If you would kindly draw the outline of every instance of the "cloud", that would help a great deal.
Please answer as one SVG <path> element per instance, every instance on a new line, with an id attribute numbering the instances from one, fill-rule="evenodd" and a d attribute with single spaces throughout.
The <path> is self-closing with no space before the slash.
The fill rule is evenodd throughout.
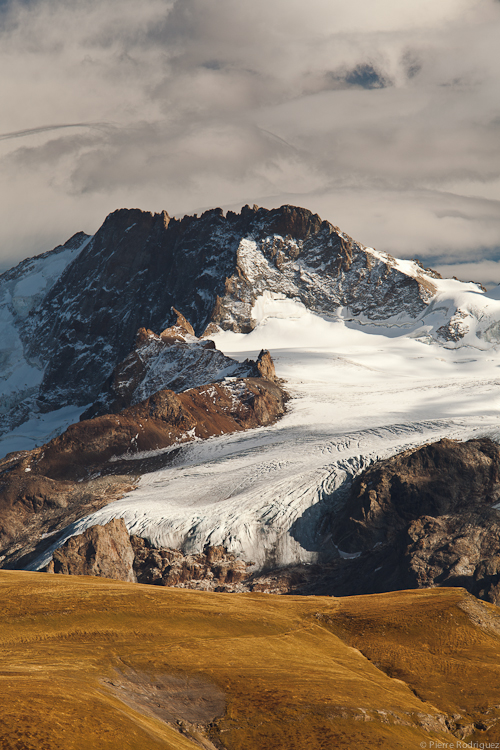
<path id="1" fill-rule="evenodd" d="M 486 260 L 480 260 L 474 263 L 446 264 L 441 265 L 437 264 L 434 268 L 445 277 L 455 277 L 462 281 L 475 281 L 483 284 L 490 289 L 496 285 L 500 284 L 500 261 Z"/>
<path id="2" fill-rule="evenodd" d="M 215 205 L 298 203 L 315 210 L 359 240 L 400 255 L 480 261 L 500 244 L 499 59 L 495 49 L 500 29 L 500 4 L 491 0 L 313 0 L 253 0 L 252 4 L 223 0 L 144 0 L 140 5 L 129 0 L 84 0 L 76 5 L 63 0 L 9 1 L 0 4 L 0 66 L 11 73 L 0 81 L 4 134 L 0 136 L 0 170 L 7 219 L 0 230 L 0 250 L 6 262 L 61 242 L 76 230 L 95 231 L 108 211 L 125 205 L 180 214 Z"/>

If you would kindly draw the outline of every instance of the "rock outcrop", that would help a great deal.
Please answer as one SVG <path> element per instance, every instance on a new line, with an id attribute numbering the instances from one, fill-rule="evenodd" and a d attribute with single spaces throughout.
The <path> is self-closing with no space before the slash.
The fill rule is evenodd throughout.
<path id="1" fill-rule="evenodd" d="M 126 525 L 121 518 L 116 518 L 104 525 L 95 525 L 68 539 L 54 551 L 52 559 L 41 571 L 57 574 L 98 576 L 146 584 L 222 592 L 247 591 L 245 584 L 251 577 L 248 569 L 253 563 L 240 561 L 222 547 L 207 545 L 202 554 L 183 554 L 180 550 L 169 548 L 157 548 L 142 538 L 128 533 Z"/>
<path id="2" fill-rule="evenodd" d="M 156 548 L 140 537 L 132 536 L 131 541 L 135 553 L 134 570 L 139 583 L 217 591 L 231 591 L 246 590 L 242 585 L 250 576 L 248 570 L 252 563 L 238 560 L 221 546 L 207 546 L 202 554 L 185 555 L 179 550 L 168 548 Z"/>
<path id="3" fill-rule="evenodd" d="M 122 519 L 114 519 L 104 526 L 97 525 L 88 529 L 82 534 L 71 537 L 59 548 L 54 552 L 52 561 L 43 571 L 57 574 L 99 576 L 119 580 L 132 582 L 136 580 L 133 568 L 134 553 L 126 526 Z"/>
<path id="4" fill-rule="evenodd" d="M 53 479 L 36 470 L 35 465 L 37 460 L 43 453 L 43 447 L 37 449 L 8 456 L 0 462 L 0 568 L 21 569 L 29 564 L 32 560 L 55 544 L 60 537 L 62 530 L 80 518 L 113 502 L 136 487 L 138 478 L 134 472 L 124 473 L 117 472 L 96 476 L 81 482 L 64 479 Z"/>
<path id="5" fill-rule="evenodd" d="M 262 378 L 276 383 L 276 375 L 270 352 L 261 351 L 256 362 L 248 359 L 240 363 L 219 351 L 212 340 L 198 338 L 192 333 L 193 329 L 183 316 L 174 309 L 178 317 L 175 325 L 166 329 L 159 335 L 148 329 L 142 328 L 138 331 L 134 347 L 130 353 L 115 369 L 100 399 L 81 415 L 81 420 L 105 414 L 116 413 L 142 402 L 159 391 L 167 389 L 179 393 L 204 385 L 236 378 Z"/>
<path id="6" fill-rule="evenodd" d="M 333 537 L 336 544 L 347 553 L 355 553 L 373 548 L 378 544 L 391 543 L 417 519 L 424 516 L 437 517 L 447 517 L 487 510 L 500 500 L 500 452 L 497 444 L 487 438 L 462 442 L 445 440 L 408 451 L 376 464 L 363 473 L 354 481 L 350 498 L 340 518 L 334 522 Z"/>
<path id="7" fill-rule="evenodd" d="M 285 399 L 282 389 L 275 383 L 260 378 L 246 378 L 226 384 L 215 383 L 177 394 L 169 390 L 161 390 L 137 405 L 123 410 L 117 414 L 107 414 L 72 425 L 60 436 L 49 442 L 36 460 L 32 470 L 54 479 L 83 479 L 103 470 L 110 460 L 115 462 L 122 457 L 129 459 L 140 453 L 159 450 L 183 443 L 270 424 L 285 413 Z"/>
<path id="8" fill-rule="evenodd" d="M 341 515 L 331 521 L 332 537 L 340 556 L 337 560 L 304 572 L 303 590 L 341 595 L 438 586 L 462 586 L 475 596 L 500 605 L 500 511 L 497 507 L 500 499 L 500 447 L 488 438 L 465 441 L 444 440 L 408 451 L 376 464 L 363 473 L 354 481 L 349 498 Z"/>
<path id="9" fill-rule="evenodd" d="M 500 605 L 500 512 L 484 510 L 458 515 L 440 517 L 424 516 L 411 523 L 407 530 L 408 538 L 404 552 L 402 575 L 406 573 L 406 577 L 411 587 L 450 586 L 462 586 L 479 598 Z M 407 572 L 403 567 L 405 562 L 407 566 Z"/>

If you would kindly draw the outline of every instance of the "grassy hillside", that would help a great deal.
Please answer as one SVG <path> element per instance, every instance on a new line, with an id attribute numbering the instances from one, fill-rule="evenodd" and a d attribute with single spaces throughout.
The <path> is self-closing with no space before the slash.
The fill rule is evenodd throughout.
<path id="1" fill-rule="evenodd" d="M 460 589 L 438 589 L 339 599 L 314 597 L 281 597 L 258 594 L 221 594 L 143 586 L 102 579 L 0 571 L 0 748 L 7 750 L 188 750 L 196 748 L 238 750 L 402 749 L 417 748 L 432 741 L 455 742 L 461 734 L 469 741 L 500 741 L 500 643 L 500 618 L 496 607 L 479 602 Z"/>

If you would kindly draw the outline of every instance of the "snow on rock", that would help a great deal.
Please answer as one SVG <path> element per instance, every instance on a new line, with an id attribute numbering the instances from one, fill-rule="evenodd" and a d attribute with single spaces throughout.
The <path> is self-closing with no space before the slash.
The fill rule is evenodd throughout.
<path id="1" fill-rule="evenodd" d="M 262 359 L 267 352 L 261 352 L 257 362 L 248 360 L 242 363 L 228 357 L 218 350 L 212 340 L 201 340 L 185 329 L 190 324 L 179 314 L 183 322 L 164 330 L 160 335 L 144 328 L 139 330 L 134 348 L 126 359 L 116 367 L 108 390 L 100 400 L 84 413 L 83 419 L 106 413 L 115 413 L 123 409 L 140 403 L 159 391 L 165 389 L 173 390 L 177 393 L 229 379 L 263 376 L 273 380 L 273 375 L 262 373 Z M 270 366 L 274 373 L 274 367 L 270 359 Z"/>
<path id="2" fill-rule="evenodd" d="M 257 323 L 251 314 L 256 300 L 267 292 L 302 302 L 309 310 L 331 316 L 339 306 L 349 308 L 352 315 L 364 315 L 367 319 L 377 321 L 393 317 L 406 321 L 416 319 L 436 291 L 433 276 L 414 263 L 408 263 L 408 267 L 401 271 L 397 262 L 389 255 L 376 252 L 357 243 L 327 222 L 322 222 L 318 231 L 303 240 L 275 235 L 258 239 L 251 237 L 242 239 L 237 249 L 237 273 L 226 281 L 224 296 L 220 298 L 214 319 L 221 329 L 248 332 Z"/>
<path id="3" fill-rule="evenodd" d="M 41 255 L 25 260 L 15 267 L 0 276 L 0 431 L 8 430 L 21 424 L 35 409 L 34 400 L 43 377 L 44 363 L 40 358 L 28 356 L 26 343 L 30 338 L 31 332 L 30 313 L 38 306 L 72 260 L 88 243 L 91 237 L 79 232 L 63 245 Z"/>
<path id="4" fill-rule="evenodd" d="M 58 249 L 2 276 L 2 312 L 5 329 L 2 354 L 4 431 L 15 426 L 19 433 L 4 441 L 5 450 L 28 431 L 29 410 L 35 402 L 41 413 L 63 417 L 64 408 L 78 410 L 105 397 L 114 372 L 120 374 L 115 384 L 133 404 L 160 387 L 188 388 L 209 376 L 198 367 L 198 355 L 211 360 L 210 379 L 235 375 L 223 356 L 244 360 L 267 348 L 292 396 L 288 413 L 278 424 L 236 436 L 221 436 L 180 449 L 175 467 L 145 476 L 131 495 L 78 522 L 70 534 L 117 516 L 123 517 L 130 530 L 164 546 L 200 551 L 206 543 L 220 546 L 260 565 L 315 560 L 322 540 L 322 518 L 341 501 L 347 479 L 376 458 L 437 438 L 500 433 L 498 421 L 500 293 L 486 293 L 479 285 L 446 279 L 412 261 L 403 261 L 354 241 L 339 229 L 303 208 L 285 206 L 272 210 L 246 207 L 238 214 L 217 209 L 179 220 L 160 214 L 122 209 L 111 214 L 91 241 L 80 237 L 78 247 Z M 172 306 L 179 308 L 193 326 L 193 333 L 184 332 L 175 358 L 163 338 L 152 333 L 173 325 Z M 141 349 L 128 359 L 140 327 L 147 333 Z M 210 344 L 197 341 L 193 335 L 212 338 L 224 355 L 210 354 Z M 65 271 L 54 261 L 67 252 Z M 136 379 L 127 368 L 141 372 Z"/>
<path id="5" fill-rule="evenodd" d="M 250 313 L 256 299 L 266 291 L 302 301 L 310 310 L 331 315 L 339 305 L 349 308 L 353 315 L 365 315 L 370 320 L 380 320 L 392 316 L 414 319 L 424 310 L 435 289 L 433 274 L 413 265 L 411 275 L 401 270 L 392 257 L 369 251 L 336 228 L 305 209 L 285 206 L 272 210 L 245 207 L 240 214 L 215 210 L 177 220 L 166 215 L 123 209 L 109 215 L 103 225 L 32 314 L 32 336 L 27 349 L 31 358 L 47 358 L 47 364 L 37 397 L 45 410 L 97 400 L 116 365 L 128 355 L 139 328 L 161 331 L 172 323 L 172 306 L 178 309 L 189 319 L 197 335 L 220 329 L 248 332 L 255 326 Z"/>

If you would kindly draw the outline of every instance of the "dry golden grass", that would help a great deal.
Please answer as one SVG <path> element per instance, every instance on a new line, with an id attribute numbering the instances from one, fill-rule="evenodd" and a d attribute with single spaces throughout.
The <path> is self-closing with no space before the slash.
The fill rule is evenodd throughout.
<path id="1" fill-rule="evenodd" d="M 220 594 L 127 584 L 110 580 L 0 571 L 0 749 L 5 750 L 141 750 L 223 747 L 229 750 L 360 750 L 376 748 L 406 750 L 433 741 L 454 742 L 440 715 L 461 713 L 464 724 L 500 716 L 500 685 L 500 630 L 495 607 L 479 604 L 462 590 L 441 589 L 338 599 L 314 597 L 282 597 L 257 594 Z M 205 715 L 222 691 L 227 705 L 211 723 Z M 198 714 L 206 730 L 194 727 L 193 712 Z M 500 724 L 482 736 L 500 735 Z M 175 718 L 185 722 L 183 735 Z M 160 719 L 162 705 L 169 723 Z M 174 698 L 168 685 L 177 685 Z"/>

